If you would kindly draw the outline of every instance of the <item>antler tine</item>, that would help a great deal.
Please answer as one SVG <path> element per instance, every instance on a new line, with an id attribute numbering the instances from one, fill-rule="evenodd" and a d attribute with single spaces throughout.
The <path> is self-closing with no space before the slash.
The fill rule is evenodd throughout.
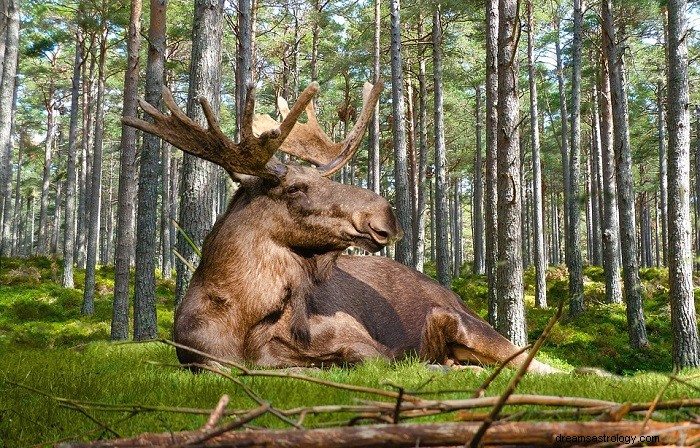
<path id="1" fill-rule="evenodd" d="M 123 123 L 159 137 L 190 154 L 214 163 L 225 169 L 234 180 L 239 179 L 239 175 L 245 174 L 272 179 L 277 179 L 286 172 L 285 168 L 272 157 L 274 150 L 269 152 L 264 140 L 277 134 L 271 131 L 267 136 L 253 137 L 249 126 L 247 127 L 249 136 L 238 145 L 223 134 L 211 106 L 205 98 L 199 98 L 208 125 L 206 129 L 188 117 L 177 105 L 170 91 L 164 86 L 163 91 L 163 100 L 171 115 L 163 114 L 155 107 L 140 99 L 139 103 L 144 112 L 152 117 L 153 123 L 133 117 L 122 117 Z M 254 100 L 252 86 L 249 90 L 249 99 L 246 105 L 246 111 L 254 108 Z"/>
<path id="2" fill-rule="evenodd" d="M 363 107 L 359 118 L 350 132 L 342 143 L 342 151 L 332 160 L 326 164 L 318 168 L 319 172 L 325 176 L 329 176 L 333 174 L 337 171 L 351 159 L 357 150 L 362 140 L 365 131 L 374 112 L 374 108 L 381 92 L 383 84 L 380 79 L 375 86 L 367 82 L 364 87 L 363 92 Z"/>

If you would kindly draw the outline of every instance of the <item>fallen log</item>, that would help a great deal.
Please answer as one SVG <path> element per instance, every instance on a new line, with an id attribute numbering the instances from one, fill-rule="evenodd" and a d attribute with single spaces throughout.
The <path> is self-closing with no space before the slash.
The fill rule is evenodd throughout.
<path id="1" fill-rule="evenodd" d="M 482 423 L 439 423 L 379 425 L 302 430 L 252 430 L 227 432 L 208 439 L 202 439 L 203 430 L 176 433 L 144 434 L 133 438 L 106 440 L 91 442 L 73 442 L 58 444 L 58 448 L 176 446 L 228 447 L 295 447 L 300 446 L 312 448 L 353 447 L 397 447 L 464 446 L 477 432 Z M 590 446 L 599 444 L 660 446 L 665 445 L 688 446 L 700 443 L 700 424 L 685 422 L 681 423 L 639 422 L 624 421 L 620 422 L 495 422 L 483 436 L 483 443 L 488 446 L 521 445 L 546 447 L 563 446 Z"/>

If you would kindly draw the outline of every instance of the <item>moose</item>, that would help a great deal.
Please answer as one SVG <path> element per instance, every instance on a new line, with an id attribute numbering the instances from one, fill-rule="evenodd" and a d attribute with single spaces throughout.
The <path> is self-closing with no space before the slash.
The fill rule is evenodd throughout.
<path id="1" fill-rule="evenodd" d="M 320 87 L 315 81 L 305 89 L 291 109 L 283 98 L 277 99 L 282 122 L 255 113 L 254 87 L 248 87 L 239 143 L 225 137 L 207 100 L 199 99 L 208 125 L 204 128 L 185 115 L 176 104 L 169 90 L 163 89 L 163 100 L 170 113 L 163 113 L 141 99 L 140 106 L 152 118 L 152 122 L 124 116 L 123 123 L 155 135 L 186 152 L 221 166 L 239 186 L 225 213 L 219 217 L 203 243 L 201 260 L 191 279 L 189 288 L 175 314 L 174 339 L 180 344 L 223 359 L 247 362 L 264 367 L 319 366 L 333 364 L 350 364 L 377 357 L 393 360 L 412 354 L 432 363 L 482 364 L 491 365 L 506 362 L 520 350 L 464 305 L 457 295 L 421 273 L 385 257 L 343 255 L 351 245 L 374 253 L 404 236 L 388 200 L 362 187 L 341 184 L 330 179 L 356 152 L 379 99 L 382 83 L 365 84 L 359 119 L 343 141 L 335 143 L 320 128 L 312 102 Z M 189 365 L 216 365 L 208 357 L 178 348 L 179 362 Z M 274 153 L 279 150 L 308 163 L 281 163 Z M 551 372 L 556 370 L 534 360 L 529 371 Z M 521 353 L 509 362 L 515 366 L 522 365 L 527 355 Z M 297 122 L 305 110 L 306 122 Z"/>

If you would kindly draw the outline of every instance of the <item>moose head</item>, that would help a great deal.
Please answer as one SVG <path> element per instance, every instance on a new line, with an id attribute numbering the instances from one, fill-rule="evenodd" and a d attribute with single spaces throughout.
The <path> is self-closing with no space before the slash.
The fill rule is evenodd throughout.
<path id="1" fill-rule="evenodd" d="M 123 123 L 158 136 L 182 150 L 223 167 L 240 186 L 225 213 L 217 221 L 203 245 L 201 259 L 175 317 L 174 337 L 178 343 L 218 357 L 272 367 L 351 363 L 374 357 L 393 359 L 413 353 L 433 362 L 473 362 L 491 364 L 504 362 L 519 350 L 482 320 L 473 314 L 454 293 L 419 273 L 384 257 L 340 255 L 344 249 L 354 245 L 373 253 L 403 236 L 390 204 L 380 196 L 360 187 L 336 183 L 328 177 L 339 170 L 356 153 L 381 92 L 381 84 L 365 84 L 362 110 L 355 125 L 344 140 L 335 144 L 320 128 L 311 101 L 320 88 L 311 82 L 290 110 L 285 100 L 277 100 L 282 122 L 254 114 L 254 88 L 248 88 L 240 141 L 236 144 L 223 134 L 207 100 L 199 99 L 209 126 L 205 128 L 191 120 L 178 108 L 170 92 L 164 88 L 163 97 L 170 114 L 164 114 L 143 100 L 139 104 L 154 122 L 124 116 Z M 179 361 L 192 365 L 212 363 L 207 357 L 178 348 Z M 314 166 L 283 164 L 274 155 L 278 149 Z M 530 369 L 548 371 L 550 367 L 535 362 Z M 306 124 L 297 122 L 304 110 L 307 116 Z M 523 354 L 511 361 L 516 365 L 524 361 Z"/>

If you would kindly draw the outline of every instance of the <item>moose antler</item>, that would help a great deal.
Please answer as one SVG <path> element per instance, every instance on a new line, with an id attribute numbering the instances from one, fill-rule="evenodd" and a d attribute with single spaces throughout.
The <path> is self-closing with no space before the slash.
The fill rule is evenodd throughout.
<path id="1" fill-rule="evenodd" d="M 286 166 L 273 157 L 295 126 L 297 119 L 319 90 L 317 82 L 312 82 L 301 94 L 298 101 L 285 117 L 282 122 L 257 134 L 254 129 L 254 87 L 250 84 L 247 89 L 247 99 L 242 120 L 241 141 L 237 144 L 224 135 L 210 105 L 205 98 L 198 98 L 209 126 L 204 128 L 184 114 L 176 104 L 171 93 L 167 88 L 163 87 L 163 99 L 171 115 L 164 114 L 143 99 L 139 100 L 140 107 L 153 118 L 153 123 L 133 117 L 122 117 L 123 123 L 159 137 L 188 153 L 222 166 L 235 180 L 239 174 L 245 174 L 273 179 L 280 178 L 286 174 Z"/>
<path id="2" fill-rule="evenodd" d="M 365 83 L 363 90 L 363 106 L 359 119 L 343 141 L 334 143 L 321 128 L 318 122 L 314 108 L 312 103 L 306 103 L 307 123 L 297 123 L 279 149 L 284 152 L 316 165 L 320 173 L 325 176 L 332 175 L 350 160 L 358 149 L 367 126 L 370 120 L 382 89 L 381 79 L 376 85 Z M 262 133 L 267 132 L 279 125 L 276 121 L 266 115 L 256 117 L 253 128 Z M 301 96 L 291 110 L 284 98 L 278 97 L 278 107 L 284 122 L 289 118 L 301 101 Z"/>

